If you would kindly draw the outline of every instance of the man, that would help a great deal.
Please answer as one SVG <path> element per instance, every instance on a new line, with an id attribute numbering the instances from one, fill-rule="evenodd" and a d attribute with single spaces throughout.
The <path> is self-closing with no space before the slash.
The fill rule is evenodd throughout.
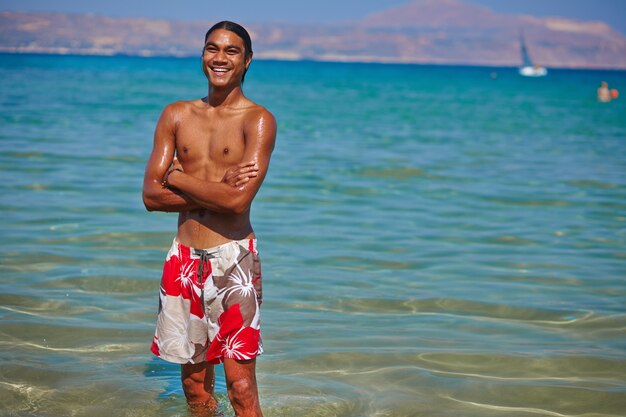
<path id="1" fill-rule="evenodd" d="M 604 81 L 602 81 L 599 88 L 597 90 L 597 100 L 600 102 L 610 102 L 612 98 L 611 93 L 608 87 L 608 83 Z"/>
<path id="2" fill-rule="evenodd" d="M 255 359 L 261 352 L 259 309 L 261 301 L 261 272 L 255 236 L 250 223 L 250 206 L 266 175 L 276 136 L 276 121 L 270 112 L 246 98 L 242 91 L 243 80 L 252 58 L 251 40 L 246 30 L 236 23 L 226 21 L 215 24 L 206 34 L 202 60 L 202 68 L 208 80 L 208 96 L 201 99 L 176 102 L 165 107 L 155 129 L 154 146 L 146 168 L 143 189 L 144 204 L 149 211 L 179 212 L 177 235 L 167 256 L 162 278 L 157 326 L 151 351 L 165 360 L 181 364 L 181 376 L 184 393 L 192 410 L 213 410 L 217 405 L 213 395 L 214 377 L 213 364 L 223 363 L 229 397 L 237 417 L 262 416 L 259 404 L 255 371 Z"/>

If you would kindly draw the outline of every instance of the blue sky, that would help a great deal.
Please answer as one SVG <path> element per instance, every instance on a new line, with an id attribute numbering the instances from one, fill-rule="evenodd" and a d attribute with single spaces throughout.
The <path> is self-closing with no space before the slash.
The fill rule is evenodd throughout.
<path id="1" fill-rule="evenodd" d="M 303 23 L 336 22 L 359 19 L 370 13 L 396 5 L 406 3 L 410 0 L 321 0 L 309 1 L 283 0 L 239 0 L 235 1 L 185 0 L 114 0 L 0 0 L 0 10 L 49 11 L 102 14 L 112 16 L 143 17 L 211 21 L 227 19 L 248 23 L 257 22 L 286 22 Z M 559 16 L 585 20 L 603 20 L 626 35 L 626 0 L 463 0 L 468 3 L 480 4 L 502 13 L 520 13 L 538 16 Z"/>

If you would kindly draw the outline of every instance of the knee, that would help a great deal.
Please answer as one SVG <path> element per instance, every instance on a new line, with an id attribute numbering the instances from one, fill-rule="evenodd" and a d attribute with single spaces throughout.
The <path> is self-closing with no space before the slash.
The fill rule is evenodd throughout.
<path id="1" fill-rule="evenodd" d="M 245 406 L 254 403 L 256 398 L 256 386 L 255 382 L 250 378 L 242 378 L 234 381 L 228 384 L 228 393 L 230 398 L 232 402 L 240 406 Z"/>
<path id="2" fill-rule="evenodd" d="M 200 378 L 194 377 L 193 375 L 182 378 L 182 382 L 183 390 L 187 399 L 188 403 L 205 403 L 209 402 L 212 398 L 211 394 L 206 391 L 204 384 L 204 380 Z"/>

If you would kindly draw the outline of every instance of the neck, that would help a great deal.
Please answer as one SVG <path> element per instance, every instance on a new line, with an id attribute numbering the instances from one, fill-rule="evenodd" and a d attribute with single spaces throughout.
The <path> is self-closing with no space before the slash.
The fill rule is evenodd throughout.
<path id="1" fill-rule="evenodd" d="M 233 104 L 243 96 L 243 92 L 240 85 L 235 86 L 233 87 L 217 88 L 209 84 L 207 99 L 208 104 L 214 107 L 224 105 L 228 106 Z"/>

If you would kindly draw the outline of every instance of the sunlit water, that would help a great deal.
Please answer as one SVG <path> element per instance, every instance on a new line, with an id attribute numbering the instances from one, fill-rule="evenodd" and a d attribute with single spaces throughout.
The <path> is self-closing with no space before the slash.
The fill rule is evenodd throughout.
<path id="1" fill-rule="evenodd" d="M 605 105 L 595 101 L 595 90 L 602 79 L 626 94 L 626 72 L 552 71 L 545 79 L 522 79 L 514 69 L 267 62 L 254 62 L 245 84 L 246 95 L 270 108 L 278 119 L 279 135 L 269 175 L 252 209 L 264 270 L 263 336 L 266 353 L 258 361 L 260 392 L 266 416 L 490 417 L 495 416 L 625 416 L 626 407 L 626 97 Z M 151 147 L 152 131 L 163 105 L 175 100 L 202 97 L 207 87 L 197 59 L 162 59 L 18 56 L 0 55 L 0 224 L 0 414 L 14 416 L 188 416 L 176 366 L 154 358 L 149 351 L 155 320 L 162 263 L 176 229 L 176 215 L 145 212 L 140 195 L 144 165 Z M 224 416 L 232 416 L 221 377 L 216 388 Z"/>

